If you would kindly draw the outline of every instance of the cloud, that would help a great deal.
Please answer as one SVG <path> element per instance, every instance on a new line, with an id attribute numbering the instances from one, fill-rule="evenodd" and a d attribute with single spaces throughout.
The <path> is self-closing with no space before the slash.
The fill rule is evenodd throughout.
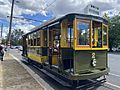
<path id="1" fill-rule="evenodd" d="M 35 26 L 31 24 L 32 25 L 28 24 L 16 24 L 12 29 L 12 31 L 16 29 L 21 29 L 21 30 L 25 32 L 23 33 L 27 33 L 30 32 L 31 29 L 35 27 Z M 5 37 L 8 33 L 9 27 L 3 27 L 3 32 L 2 35 L 4 39 Z"/>
<path id="2" fill-rule="evenodd" d="M 83 9 L 90 3 L 95 5 L 99 7 L 100 9 L 101 7 L 101 12 L 104 13 L 102 12 L 107 12 L 111 10 L 113 11 L 114 10 L 118 12 L 120 11 L 120 0 L 15 0 L 14 11 L 14 16 L 18 16 L 23 14 L 27 14 L 32 15 L 38 14 L 38 13 L 46 16 L 47 11 L 48 10 L 53 12 L 54 16 L 64 15 L 65 14 L 73 12 L 74 13 L 83 13 Z M 5 18 L 6 18 L 7 15 L 10 15 L 10 11 L 11 5 L 12 0 L 0 0 L 0 17 Z M 53 3 L 52 4 L 52 5 L 49 4 Z M 46 8 L 47 10 L 45 10 Z"/>
<path id="3" fill-rule="evenodd" d="M 20 15 L 24 14 L 31 15 L 40 14 L 46 16 L 47 11 L 44 10 L 44 9 L 46 6 L 46 4 L 44 0 L 15 0 L 13 15 L 15 18 L 16 16 L 19 17 L 25 18 Z M 4 19 L 8 21 L 8 23 L 10 19 L 6 17 L 9 16 L 10 16 L 11 12 L 11 8 L 12 0 L 0 0 L 0 19 Z M 26 32 L 24 33 L 26 33 L 31 29 L 36 26 L 32 25 L 32 21 L 31 21 L 16 19 L 13 18 L 13 23 L 12 30 L 16 29 L 20 29 L 24 31 Z M 4 30 L 8 32 L 3 32 L 3 36 L 4 36 L 8 33 L 9 27 L 9 26 L 5 27 L 4 26 Z"/>
<path id="4" fill-rule="evenodd" d="M 44 0 L 15 0 L 14 9 L 13 13 L 14 11 L 14 16 L 18 16 L 24 14 L 30 14 L 31 15 L 38 14 L 38 13 L 46 16 L 47 11 L 46 11 L 43 9 L 47 6 L 46 5 Z M 12 0 L 0 0 L 0 17 L 5 18 L 6 18 L 6 16 L 10 15 L 11 7 Z"/>
<path id="5" fill-rule="evenodd" d="M 16 25 L 15 26 L 13 29 L 21 29 L 21 30 L 25 32 L 23 33 L 27 33 L 30 32 L 31 29 L 35 27 L 35 26 L 31 24 L 32 25 L 26 24 L 22 25 L 24 24 L 18 24 Z"/>
<path id="6" fill-rule="evenodd" d="M 101 11 L 102 14 L 106 12 L 107 14 L 111 9 L 111 11 L 115 10 L 115 12 L 120 12 L 120 8 L 119 10 L 120 6 L 120 0 L 64 0 L 64 3 L 63 0 L 56 0 L 56 1 L 53 6 L 52 4 L 51 7 L 49 9 L 50 11 L 51 9 L 54 14 L 55 15 L 60 16 L 58 15 L 63 15 L 71 12 L 76 13 L 83 13 L 83 9 L 87 6 L 85 5 L 92 4 L 99 7 Z M 54 0 L 50 1 L 52 2 Z"/>
<path id="7" fill-rule="evenodd" d="M 18 16 L 19 17 L 24 14 L 33 15 L 40 14 L 45 16 L 48 15 L 47 12 L 52 11 L 54 17 L 55 16 L 59 16 L 64 15 L 68 13 L 83 13 L 83 9 L 89 4 L 90 4 L 90 3 L 99 7 L 102 13 L 103 16 L 104 13 L 108 13 L 111 17 L 112 16 L 119 13 L 120 11 L 120 0 L 15 0 L 14 10 L 13 13 L 14 11 L 14 16 Z M 11 6 L 11 4 L 12 0 L 0 0 L 0 18 L 3 18 L 8 20 L 9 22 L 9 20 L 10 19 L 5 17 L 10 16 Z M 33 27 L 35 27 L 33 26 L 31 21 L 23 20 L 19 20 L 13 19 L 13 23 L 14 25 L 13 29 L 17 28 L 20 29 L 25 30 L 25 32 L 27 32 Z M 6 29 L 9 27 L 4 28 Z"/>
<path id="8" fill-rule="evenodd" d="M 3 27 L 2 37 L 5 38 L 8 33 L 9 28 L 7 27 Z"/>

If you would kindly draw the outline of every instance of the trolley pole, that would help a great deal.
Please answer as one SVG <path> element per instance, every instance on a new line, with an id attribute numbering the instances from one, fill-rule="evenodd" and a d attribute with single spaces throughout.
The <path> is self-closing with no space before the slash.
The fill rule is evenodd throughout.
<path id="1" fill-rule="evenodd" d="M 12 23 L 13 12 L 14 4 L 14 0 L 12 0 L 11 12 L 10 19 L 9 30 L 8 37 L 7 47 L 8 49 L 11 49 L 9 48 L 8 47 L 9 46 L 10 46 L 11 35 Z M 9 51 L 9 50 L 8 50 L 8 51 Z"/>

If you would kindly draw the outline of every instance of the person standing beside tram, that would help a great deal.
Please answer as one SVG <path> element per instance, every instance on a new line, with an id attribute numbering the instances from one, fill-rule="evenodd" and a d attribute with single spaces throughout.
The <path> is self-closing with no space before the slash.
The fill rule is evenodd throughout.
<path id="1" fill-rule="evenodd" d="M 0 60 L 3 61 L 4 51 L 3 52 L 3 48 L 0 44 Z"/>

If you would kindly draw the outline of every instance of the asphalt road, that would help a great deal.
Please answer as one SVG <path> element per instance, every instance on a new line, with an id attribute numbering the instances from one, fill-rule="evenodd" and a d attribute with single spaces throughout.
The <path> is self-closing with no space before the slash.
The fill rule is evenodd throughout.
<path id="1" fill-rule="evenodd" d="M 106 75 L 107 81 L 107 82 L 103 84 L 99 84 L 95 85 L 94 84 L 93 82 L 89 82 L 90 81 L 86 82 L 87 84 L 88 82 L 91 83 L 91 85 L 83 87 L 77 90 L 120 90 L 120 69 L 119 71 L 120 67 L 120 54 L 109 53 L 108 56 L 109 60 L 108 58 L 108 64 L 110 68 L 110 73 L 107 77 Z M 26 65 L 32 69 L 30 70 L 32 70 L 38 75 L 47 83 L 54 89 L 57 90 L 72 90 L 71 88 L 62 86 L 62 85 L 57 82 L 51 78 L 46 75 L 42 73 L 36 68 L 30 65 Z M 11 55 L 12 54 L 17 58 L 21 60 L 22 60 L 21 53 L 20 51 L 13 49 L 11 50 L 10 51 Z"/>
<path id="2" fill-rule="evenodd" d="M 110 69 L 110 73 L 111 73 L 115 74 L 120 75 L 120 69 L 119 71 L 120 65 L 120 53 L 109 53 L 108 56 L 108 60 L 109 64 L 108 62 Z"/>

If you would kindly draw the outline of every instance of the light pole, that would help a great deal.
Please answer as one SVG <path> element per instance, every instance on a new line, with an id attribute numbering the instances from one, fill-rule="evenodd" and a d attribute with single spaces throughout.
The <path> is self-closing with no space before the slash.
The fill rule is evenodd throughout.
<path id="1" fill-rule="evenodd" d="M 9 30 L 8 37 L 7 48 L 10 44 L 11 35 L 12 23 L 13 12 L 14 4 L 14 0 L 12 0 L 11 12 L 10 19 Z"/>

